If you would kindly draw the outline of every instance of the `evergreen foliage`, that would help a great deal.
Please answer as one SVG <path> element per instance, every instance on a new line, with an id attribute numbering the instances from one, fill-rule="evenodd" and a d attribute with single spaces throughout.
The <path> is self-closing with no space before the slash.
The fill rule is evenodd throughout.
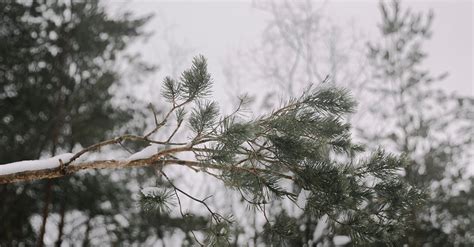
<path id="1" fill-rule="evenodd" d="M 123 161 L 108 160 L 74 165 L 65 164 L 65 172 L 58 175 L 63 176 L 76 167 L 103 168 L 146 166 L 158 175 L 157 180 L 162 179 L 161 188 L 143 190 L 141 201 L 143 211 L 160 216 L 177 203 L 183 222 L 200 222 L 184 211 L 181 197 L 186 197 L 202 206 L 209 213 L 204 228 L 196 229 L 185 227 L 195 244 L 216 246 L 231 245 L 233 220 L 231 216 L 221 214 L 215 210 L 203 199 L 197 198 L 174 184 L 174 179 L 169 177 L 163 167 L 169 164 L 179 165 L 202 172 L 219 180 L 225 185 L 240 193 L 244 202 L 261 212 L 267 222 L 266 227 L 267 239 L 273 241 L 279 237 L 289 240 L 298 231 L 294 221 L 283 222 L 284 218 L 267 216 L 267 206 L 274 201 L 288 199 L 304 210 L 306 214 L 319 218 L 326 217 L 332 226 L 350 237 L 353 244 L 366 244 L 381 240 L 387 243 L 393 243 L 409 229 L 412 213 L 422 200 L 422 193 L 402 179 L 400 173 L 406 166 L 405 159 L 388 154 L 381 150 L 376 151 L 367 159 L 357 157 L 362 148 L 351 141 L 350 125 L 343 118 L 354 110 L 355 103 L 346 90 L 328 85 L 308 88 L 300 97 L 292 99 L 278 109 L 255 119 L 248 119 L 241 114 L 245 106 L 244 98 L 233 113 L 221 116 L 218 112 L 217 104 L 204 98 L 211 87 L 211 77 L 207 70 L 206 60 L 201 56 L 194 60 L 191 68 L 184 73 L 183 80 L 175 81 L 166 77 L 163 95 L 171 95 L 170 109 L 159 122 L 154 109 L 155 127 L 143 136 L 129 134 L 97 143 L 79 152 L 72 158 L 73 162 L 83 155 L 106 145 L 117 144 L 124 140 L 154 143 L 164 146 L 148 157 Z M 184 125 L 191 134 L 186 141 L 176 142 L 176 134 Z M 175 125 L 175 130 L 163 141 L 163 135 L 155 135 L 163 126 Z M 196 236 L 195 229 L 207 234 L 205 238 Z M 304 199 L 303 205 L 296 200 L 300 197 Z M 174 115 L 176 124 L 168 121 Z M 89 217 L 86 229 L 91 229 Z M 296 192 L 291 187 L 302 188 Z M 91 210 L 88 215 L 95 216 Z"/>
<path id="2" fill-rule="evenodd" d="M 164 189 L 166 190 L 157 190 L 153 191 L 150 193 L 145 193 L 142 191 L 139 202 L 142 207 L 143 210 L 147 212 L 151 212 L 164 213 L 169 212 L 170 208 L 170 206 L 174 206 L 173 205 L 170 201 L 172 197 L 173 196 L 172 191 L 168 190 Z"/>
<path id="3" fill-rule="evenodd" d="M 406 155 L 401 157 L 388 153 L 379 148 L 367 157 L 359 157 L 364 148 L 351 140 L 351 127 L 345 116 L 354 112 L 356 103 L 347 90 L 325 84 L 308 88 L 300 97 L 293 98 L 274 111 L 254 119 L 248 119 L 241 114 L 246 102 L 242 99 L 236 110 L 229 115 L 221 115 L 216 103 L 206 98 L 211 94 L 212 82 L 204 56 L 197 56 L 179 79 L 165 77 L 161 94 L 169 104 L 169 111 L 159 116 L 152 108 L 155 119 L 155 128 L 142 136 L 129 134 L 85 148 L 78 156 L 109 144 L 121 144 L 122 140 L 159 144 L 164 147 L 151 157 L 127 162 L 124 168 L 146 163 L 150 166 L 144 171 L 132 170 L 136 174 L 119 181 L 124 183 L 145 176 L 145 180 L 157 174 L 162 190 L 152 195 L 142 195 L 140 200 L 143 212 L 133 212 L 128 190 L 109 180 L 107 173 L 95 172 L 87 176 L 73 176 L 62 179 L 61 186 L 52 186 L 53 192 L 63 194 L 59 206 L 52 207 L 54 212 L 78 210 L 87 214 L 85 245 L 89 244 L 93 218 L 99 217 L 111 222 L 119 213 L 130 218 L 130 224 L 114 230 L 113 244 L 135 244 L 145 242 L 149 234 L 156 234 L 161 238 L 168 222 L 171 227 L 179 226 L 185 231 L 188 244 L 212 245 L 216 246 L 231 245 L 233 221 L 231 216 L 222 215 L 207 204 L 206 199 L 200 199 L 177 187 L 162 167 L 168 164 L 181 165 L 214 177 L 241 194 L 243 200 L 262 214 L 266 221 L 264 239 L 272 243 L 284 245 L 298 245 L 299 222 L 284 213 L 274 217 L 266 213 L 271 202 L 288 199 L 304 210 L 304 215 L 315 219 L 327 217 L 334 232 L 349 235 L 354 245 L 381 243 L 400 245 L 407 235 L 410 244 L 420 244 L 422 236 L 435 244 L 448 244 L 472 241 L 472 221 L 467 205 L 472 204 L 472 190 L 457 190 L 441 186 L 446 180 L 453 181 L 450 186 L 462 179 L 462 173 L 450 174 L 444 165 L 456 162 L 466 144 L 472 143 L 472 125 L 465 125 L 465 120 L 472 122 L 472 98 L 449 97 L 438 91 L 424 87 L 437 80 L 417 67 L 425 55 L 419 49 L 421 40 L 430 37 L 429 22 L 423 24 L 421 16 L 401 13 L 398 3 L 394 2 L 392 11 L 383 3 L 381 8 L 384 19 L 381 30 L 392 42 L 389 46 L 371 45 L 371 57 L 378 80 L 401 83 L 394 89 L 373 89 L 384 97 L 395 99 L 395 118 L 383 111 L 384 120 L 394 119 L 396 131 L 386 128 L 389 132 L 372 138 L 393 142 L 395 150 Z M 105 65 L 126 47 L 126 40 L 140 35 L 139 28 L 147 18 L 120 22 L 103 19 L 105 15 L 97 3 L 75 3 L 72 14 L 83 15 L 83 20 L 95 20 L 93 24 L 79 21 L 76 30 L 67 22 L 59 27 L 46 19 L 46 35 L 39 31 L 37 2 L 31 5 L 4 3 L 5 14 L 2 24 L 9 33 L 3 37 L 7 48 L 0 49 L 2 70 L 0 76 L 0 115 L 5 116 L 0 123 L 0 143 L 10 149 L 0 155 L 1 163 L 23 159 L 35 159 L 48 150 L 54 154 L 57 149 L 70 150 L 77 144 L 87 146 L 105 139 L 115 127 L 131 119 L 131 112 L 112 108 L 109 89 L 116 81 L 116 74 Z M 49 205 L 36 205 L 41 188 L 34 184 L 1 186 L 5 201 L 0 213 L 3 222 L 11 231 L 0 231 L 0 243 L 15 245 L 20 239 L 29 245 L 34 243 L 34 233 L 28 221 L 29 217 Z M 436 95 L 435 101 L 455 106 L 445 120 L 434 113 L 428 117 L 407 107 L 414 102 L 433 102 L 429 95 Z M 184 212 L 181 199 L 184 195 L 208 210 L 209 218 L 195 217 Z M 450 138 L 440 140 L 436 131 L 445 130 L 452 119 L 463 119 L 452 129 L 468 137 L 453 143 Z M 92 33 L 94 38 L 88 39 L 85 33 L 99 22 L 111 29 L 107 41 L 100 39 L 102 32 Z M 26 204 L 21 206 L 20 220 L 8 216 L 8 206 L 20 201 Z M 158 140 L 157 132 L 173 125 L 175 129 L 164 140 Z M 191 133 L 185 142 L 178 142 L 176 134 L 184 128 Z M 420 156 L 421 145 L 415 144 L 424 140 L 434 141 L 432 146 Z M 182 218 L 177 220 L 165 213 L 177 205 Z M 31 64 L 16 58 L 14 54 L 32 55 Z M 421 206 L 424 197 L 419 187 L 427 190 L 428 207 Z M 70 6 L 43 4 L 61 12 Z M 432 223 L 425 213 L 435 211 L 436 222 Z M 102 203 L 111 200 L 113 207 L 104 208 Z M 195 230 L 206 234 L 205 238 L 194 235 Z M 447 224 L 454 230 L 444 231 L 442 224 Z M 19 48 L 14 41 L 26 46 Z M 305 199 L 302 206 L 297 198 Z M 94 11 L 75 11 L 88 8 Z"/>
<path id="4" fill-rule="evenodd" d="M 472 185 L 472 178 L 465 173 L 468 166 L 473 164 L 473 135 L 474 131 L 473 120 L 474 98 L 450 94 L 437 88 L 436 82 L 443 80 L 448 74 L 433 75 L 421 66 L 428 55 L 422 49 L 423 43 L 431 38 L 432 33 L 431 28 L 433 13 L 414 12 L 409 9 L 403 9 L 399 1 L 387 3 L 382 2 L 380 6 L 382 21 L 379 28 L 382 37 L 379 41 L 369 43 L 369 57 L 374 80 L 369 86 L 375 100 L 383 100 L 384 104 L 370 109 L 370 116 L 376 123 L 383 123 L 383 128 L 364 129 L 360 132 L 369 143 L 382 143 L 386 147 L 406 155 L 407 163 L 403 178 L 405 182 L 426 191 L 427 195 L 425 206 L 411 211 L 413 228 L 397 243 L 412 246 L 430 245 L 435 246 L 469 246 L 474 244 L 474 216 L 471 205 L 474 201 Z"/>
<path id="5" fill-rule="evenodd" d="M 0 1 L 0 164 L 21 160 L 35 159 L 61 152 L 70 152 L 76 147 L 87 146 L 107 138 L 124 126 L 129 126 L 130 120 L 141 111 L 112 104 L 114 88 L 120 85 L 120 73 L 114 66 L 123 61 L 122 53 L 132 41 L 144 36 L 143 26 L 151 17 L 135 18 L 127 12 L 118 18 L 110 18 L 99 1 L 35 1 Z M 126 185 L 131 182 L 147 183 L 154 178 L 154 172 L 136 171 L 113 180 L 108 172 L 96 172 L 47 181 L 0 185 L 0 246 L 34 245 L 41 246 L 43 238 L 33 224 L 32 217 L 40 215 L 42 221 L 54 222 L 55 216 L 60 219 L 56 229 L 60 238 L 53 240 L 58 246 L 65 242 L 82 242 L 86 245 L 95 242 L 141 244 L 150 237 L 177 227 L 184 226 L 181 220 L 160 213 L 160 224 L 150 221 L 144 213 L 139 212 Z M 152 71 L 153 67 L 141 62 L 138 56 L 125 60 L 140 75 Z M 202 226 L 203 219 L 191 217 L 186 229 Z M 112 229 L 116 229 L 100 235 L 89 234 L 99 229 Z M 116 219 L 119 214 L 130 223 L 125 227 Z M 146 238 L 135 232 L 148 232 Z M 64 232 L 78 227 L 80 231 Z M 130 97 L 130 103 L 140 104 Z M 131 149 L 144 146 L 133 145 Z M 72 220 L 73 216 L 83 220 Z M 129 133 L 136 131 L 130 127 Z"/>
<path id="6" fill-rule="evenodd" d="M 188 142 L 171 144 L 172 137 L 163 144 L 172 146 L 168 149 L 156 155 L 160 163 L 184 165 L 204 172 L 220 180 L 227 186 L 241 193 L 243 200 L 263 213 L 267 221 L 266 232 L 272 236 L 279 234 L 286 238 L 295 233 L 296 226 L 289 221 L 284 222 L 278 217 L 274 219 L 266 217 L 266 206 L 272 201 L 287 198 L 295 203 L 299 193 L 306 193 L 305 212 L 316 217 L 328 216 L 332 224 L 349 235 L 354 244 L 370 243 L 377 240 L 394 241 L 406 231 L 409 226 L 411 210 L 419 206 L 423 194 L 400 178 L 400 173 L 406 166 L 405 159 L 379 150 L 366 159 L 355 157 L 364 149 L 351 141 L 350 126 L 343 117 L 355 110 L 355 102 L 346 90 L 328 85 L 308 88 L 302 96 L 291 100 L 275 111 L 254 119 L 248 119 L 239 114 L 245 106 L 244 99 L 234 112 L 228 115 L 220 116 L 216 102 L 205 100 L 211 81 L 205 58 L 201 56 L 193 60 L 193 66 L 183 74 L 183 79 L 179 81 L 166 77 L 164 83 L 163 93 L 172 104 L 162 123 L 166 123 L 172 112 L 188 112 L 190 107 L 191 115 L 179 114 L 179 121 L 186 121 L 192 134 Z M 194 197 L 174 185 L 160 166 L 159 170 L 168 180 L 175 189 L 175 196 L 184 195 L 206 207 L 209 212 L 208 236 L 202 243 L 196 238 L 197 243 L 208 245 L 230 245 L 230 225 L 232 220 L 212 210 L 205 201 Z M 157 200 L 144 201 L 144 207 L 151 208 L 150 202 L 160 204 L 153 208 L 164 208 L 164 196 Z M 177 156 L 181 151 L 192 151 L 195 160 L 182 159 Z M 302 188 L 298 194 L 288 188 L 288 182 Z M 158 121 L 154 131 L 162 127 Z M 163 155 L 167 152 L 178 153 L 173 155 Z M 157 143 L 163 143 L 159 140 L 153 140 Z"/>

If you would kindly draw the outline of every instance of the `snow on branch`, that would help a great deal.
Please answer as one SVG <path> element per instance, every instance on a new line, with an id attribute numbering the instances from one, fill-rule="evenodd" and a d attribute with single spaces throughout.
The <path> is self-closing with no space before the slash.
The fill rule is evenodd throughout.
<path id="1" fill-rule="evenodd" d="M 130 161 L 131 161 L 149 158 L 150 157 L 159 152 L 158 151 L 159 146 L 155 144 L 153 144 L 149 146 L 140 151 L 135 153 L 131 155 L 125 160 Z"/>
<path id="2" fill-rule="evenodd" d="M 211 80 L 207 70 L 205 59 L 201 56 L 194 60 L 191 69 L 184 72 L 179 80 L 169 78 L 165 80 L 162 94 L 171 106 L 160 122 L 154 110 L 155 125 L 153 129 L 142 136 L 124 135 L 92 145 L 74 154 L 65 154 L 44 160 L 18 162 L 0 166 L 0 184 L 66 176 L 83 170 L 98 169 L 116 169 L 147 166 L 155 168 L 158 176 L 164 176 L 172 186 L 182 213 L 179 195 L 184 195 L 207 207 L 218 236 L 230 221 L 207 206 L 205 199 L 200 199 L 175 186 L 172 180 L 162 170 L 163 166 L 172 165 L 183 166 L 219 179 L 228 187 L 241 193 L 243 199 L 265 213 L 265 205 L 272 200 L 286 198 L 296 203 L 298 195 L 283 184 L 289 181 L 308 193 L 304 210 L 319 217 L 326 215 L 331 223 L 336 223 L 347 228 L 351 238 L 340 237 L 341 242 L 351 241 L 356 244 L 363 240 L 361 236 L 377 239 L 381 234 L 390 236 L 386 229 L 404 229 L 411 209 L 421 201 L 419 191 L 400 179 L 398 171 L 407 164 L 404 159 L 379 150 L 366 159 L 356 159 L 356 155 L 364 149 L 351 140 L 350 126 L 344 119 L 345 115 L 353 112 L 355 105 L 347 90 L 331 86 L 310 87 L 299 97 L 291 100 L 278 109 L 255 119 L 245 119 L 242 110 L 247 99 L 242 98 L 236 110 L 228 115 L 221 116 L 216 103 L 202 99 L 210 93 Z M 147 142 L 149 146 L 124 160 L 100 160 L 85 162 L 77 161 L 81 156 L 107 145 L 121 145 L 124 140 Z M 153 139 L 163 126 L 175 127 L 172 133 L 160 140 Z M 167 191 L 148 202 L 163 203 L 174 194 Z M 187 141 L 175 142 L 181 126 L 187 126 Z M 269 231 L 279 233 L 289 232 L 264 217 L 270 226 Z M 165 209 L 165 204 L 150 208 Z M 374 206 L 369 208 L 367 202 L 371 202 Z M 333 159 L 337 154 L 341 159 Z M 185 160 L 178 157 L 190 158 Z"/>
<path id="3" fill-rule="evenodd" d="M 101 160 L 86 162 L 77 162 L 71 165 L 71 160 L 77 158 L 77 154 L 71 154 L 71 153 L 59 155 L 45 160 L 35 160 L 15 162 L 10 164 L 0 165 L 0 184 L 10 183 L 60 177 L 72 174 L 82 170 L 99 169 L 111 169 L 146 166 L 155 165 L 159 163 L 168 164 L 172 163 L 192 166 L 197 164 L 188 163 L 178 160 L 170 160 L 163 162 L 162 157 L 174 153 L 187 151 L 191 151 L 190 147 L 186 145 L 185 146 L 166 149 L 159 152 L 154 144 L 139 152 L 135 153 L 125 160 Z M 114 143 L 109 140 L 102 143 Z M 89 147 L 84 150 L 94 150 Z M 151 151 L 152 149 L 156 151 L 153 154 Z M 87 153 L 82 151 L 82 154 Z M 116 138 L 110 140 L 116 140 Z M 97 145 L 93 145 L 95 148 Z"/>
<path id="4" fill-rule="evenodd" d="M 69 162 L 74 155 L 75 154 L 69 153 L 65 153 L 50 158 L 39 160 L 30 160 L 15 162 L 7 164 L 0 165 L 0 176 L 17 173 L 28 171 L 36 171 L 40 170 L 56 168 L 65 163 Z"/>

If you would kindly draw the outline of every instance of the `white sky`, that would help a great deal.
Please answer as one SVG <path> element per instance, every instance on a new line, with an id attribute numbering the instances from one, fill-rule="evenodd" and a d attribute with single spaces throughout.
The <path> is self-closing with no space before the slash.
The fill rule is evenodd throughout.
<path id="1" fill-rule="evenodd" d="M 265 21 L 268 16 L 262 11 L 252 8 L 251 1 L 158 1 L 149 1 L 138 0 L 127 4 L 120 2 L 111 1 L 111 6 L 124 7 L 138 14 L 155 13 L 155 18 L 149 23 L 147 28 L 157 33 L 144 44 L 139 44 L 135 47 L 144 54 L 145 59 L 165 66 L 169 61 L 163 49 L 163 31 L 174 43 L 179 44 L 187 49 L 190 57 L 197 54 L 204 54 L 209 59 L 209 68 L 214 76 L 217 94 L 216 99 L 221 102 L 228 96 L 218 92 L 226 86 L 222 72 L 222 63 L 236 50 L 251 46 L 258 42 L 262 28 L 265 26 Z M 425 43 L 424 49 L 429 53 L 425 65 L 434 74 L 440 74 L 447 71 L 451 75 L 441 84 L 443 88 L 465 95 L 474 95 L 473 82 L 473 1 L 408 1 L 404 0 L 401 6 L 409 6 L 416 10 L 426 11 L 431 8 L 435 14 L 432 39 Z M 378 1 L 328 1 L 326 8 L 326 14 L 331 16 L 332 20 L 342 25 L 352 22 L 371 37 L 377 34 L 376 26 L 380 19 L 378 8 Z M 163 74 L 159 74 L 154 80 L 161 81 Z M 186 65 L 190 63 L 190 58 L 185 58 Z M 163 69 L 162 73 L 170 73 Z"/>

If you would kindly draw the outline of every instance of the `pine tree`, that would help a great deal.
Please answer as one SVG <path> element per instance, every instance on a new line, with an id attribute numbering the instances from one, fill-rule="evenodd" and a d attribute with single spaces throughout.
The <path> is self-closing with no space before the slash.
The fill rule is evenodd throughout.
<path id="1" fill-rule="evenodd" d="M 221 115 L 216 103 L 205 98 L 211 94 L 212 83 L 205 58 L 200 55 L 194 59 L 191 68 L 183 72 L 180 78 L 164 78 L 162 96 L 169 102 L 169 108 L 160 119 L 156 116 L 155 127 L 143 135 L 124 135 L 92 145 L 77 153 L 57 168 L 16 173 L 0 176 L 1 184 L 35 179 L 60 177 L 80 171 L 98 168 L 110 168 L 153 167 L 158 175 L 170 185 L 171 189 L 155 187 L 145 189 L 141 201 L 143 210 L 152 213 L 163 213 L 176 205 L 184 220 L 188 220 L 188 215 L 180 202 L 185 198 L 195 201 L 208 212 L 208 221 L 204 231 L 207 237 L 203 239 L 193 233 L 196 243 L 203 245 L 230 245 L 229 236 L 233 218 L 221 214 L 205 202 L 207 198 L 198 198 L 178 187 L 165 168 L 171 164 L 202 172 L 240 193 L 245 202 L 261 212 L 267 221 L 266 233 L 273 239 L 279 238 L 290 239 L 296 227 L 289 222 L 281 224 L 281 220 L 266 217 L 267 205 L 272 201 L 287 198 L 295 203 L 299 195 L 285 185 L 296 184 L 306 196 L 304 211 L 316 217 L 328 216 L 329 223 L 349 236 L 355 244 L 368 243 L 380 239 L 391 241 L 403 234 L 409 225 L 410 211 L 420 203 L 421 193 L 400 178 L 399 172 L 405 165 L 404 159 L 379 150 L 365 158 L 355 157 L 364 149 L 351 141 L 350 125 L 344 120 L 346 115 L 354 111 L 355 103 L 346 90 L 328 85 L 308 88 L 301 96 L 290 100 L 278 109 L 254 119 L 249 119 L 242 115 L 247 100 L 243 97 L 235 111 L 227 115 Z M 81 157 L 106 146 L 120 143 L 125 140 L 148 142 L 154 144 L 125 160 L 107 160 L 81 161 Z M 152 137 L 166 126 L 174 126 L 174 131 L 160 140 Z"/>
<path id="2" fill-rule="evenodd" d="M 421 246 L 426 244 L 436 246 L 469 246 L 474 244 L 474 216 L 471 205 L 474 201 L 472 185 L 473 178 L 466 175 L 465 170 L 472 163 L 473 128 L 473 120 L 474 98 L 450 94 L 437 88 L 435 83 L 444 79 L 447 74 L 435 76 L 421 66 L 427 55 L 422 49 L 423 42 L 431 38 L 431 25 L 433 16 L 431 12 L 427 14 L 414 12 L 409 9 L 403 9 L 397 0 L 390 3 L 381 3 L 380 8 L 383 19 L 379 27 L 382 38 L 378 41 L 369 43 L 369 56 L 374 79 L 370 86 L 374 99 L 385 104 L 378 104 L 371 109 L 371 113 L 368 117 L 373 120 L 372 126 L 380 127 L 365 128 L 362 132 L 368 143 L 383 143 L 385 147 L 400 153 L 405 153 L 409 164 L 404 171 L 404 181 L 426 191 L 428 195 L 426 205 L 412 212 L 413 228 L 399 244 L 407 243 L 411 246 Z"/>
<path id="3" fill-rule="evenodd" d="M 28 2 L 0 1 L 0 26 L 0 130 L 0 164 L 18 160 L 33 159 L 70 151 L 77 147 L 90 145 L 110 136 L 120 128 L 131 124 L 130 120 L 140 110 L 122 107 L 112 104 L 113 95 L 112 88 L 120 85 L 119 71 L 113 66 L 121 62 L 120 56 L 130 42 L 144 35 L 143 28 L 149 17 L 135 18 L 126 13 L 120 20 L 109 17 L 98 1 L 71 2 L 35 1 Z M 43 244 L 44 226 L 38 233 L 30 221 L 33 216 L 40 215 L 43 222 L 50 221 L 53 214 L 60 216 L 57 228 L 59 235 L 54 244 L 60 246 L 62 242 L 77 241 L 86 243 L 94 240 L 92 232 L 99 228 L 116 228 L 114 232 L 101 235 L 100 241 L 139 243 L 145 240 L 133 232 L 149 232 L 175 225 L 181 220 L 162 214 L 162 225 L 151 224 L 145 225 L 141 223 L 148 218 L 135 208 L 135 203 L 129 195 L 131 191 L 126 187 L 127 183 L 146 178 L 153 180 L 154 171 L 140 171 L 112 180 L 107 172 L 98 172 L 87 175 L 82 174 L 54 180 L 4 185 L 0 186 L 1 203 L 0 208 L 0 245 L 9 246 Z M 141 74 L 154 68 L 137 60 L 126 60 L 131 65 L 135 65 Z M 119 214 L 129 220 L 129 225 L 122 227 L 116 219 Z M 78 212 L 85 221 L 78 223 L 70 220 Z M 79 228 L 84 225 L 85 231 L 64 232 L 66 228 Z M 136 144 L 129 149 L 141 148 L 145 144 Z M 135 129 L 128 129 L 128 133 L 134 133 Z M 103 219 L 103 223 L 96 223 L 97 219 Z"/>

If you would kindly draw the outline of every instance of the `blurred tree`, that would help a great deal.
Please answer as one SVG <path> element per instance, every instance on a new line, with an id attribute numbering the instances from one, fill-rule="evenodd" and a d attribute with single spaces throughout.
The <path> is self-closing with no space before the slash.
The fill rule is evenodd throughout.
<path id="1" fill-rule="evenodd" d="M 431 37 L 432 12 L 426 14 L 413 12 L 409 9 L 402 9 L 398 0 L 389 3 L 381 2 L 380 7 L 382 21 L 379 26 L 381 37 L 378 41 L 369 43 L 369 58 L 373 74 L 373 80 L 368 86 L 374 103 L 367 118 L 372 121 L 359 131 L 368 144 L 380 143 L 396 152 L 407 154 L 411 164 L 405 168 L 404 178 L 411 184 L 427 191 L 428 197 L 426 206 L 412 212 L 414 227 L 400 245 L 405 243 L 412 246 L 472 246 L 474 242 L 474 214 L 472 209 L 474 202 L 472 184 L 473 178 L 466 173 L 466 169 L 473 164 L 474 118 L 474 98 L 450 94 L 437 88 L 435 83 L 444 79 L 448 74 L 434 76 L 426 69 L 422 68 L 422 64 L 427 55 L 422 49 L 422 44 Z"/>
<path id="2" fill-rule="evenodd" d="M 310 83 L 319 83 L 324 81 L 342 86 L 350 86 L 354 95 L 358 97 L 361 89 L 367 78 L 366 71 L 367 60 L 362 58 L 365 53 L 364 35 L 351 22 L 343 27 L 334 23 L 327 11 L 327 3 L 312 0 L 298 1 L 283 0 L 277 1 L 258 0 L 253 2 L 254 6 L 268 16 L 268 20 L 264 27 L 260 38 L 255 46 L 231 56 L 223 72 L 231 85 L 231 94 L 242 93 L 242 84 L 249 80 L 265 84 L 265 94 L 262 98 L 260 107 L 265 110 L 270 109 L 280 101 L 279 95 L 286 98 L 294 97 Z M 236 60 L 234 56 L 239 56 L 240 60 Z"/>
<path id="3" fill-rule="evenodd" d="M 467 240 L 472 241 L 472 221 L 473 214 L 468 211 L 472 201 L 472 190 L 468 189 L 472 184 L 466 176 L 464 171 L 472 158 L 473 119 L 472 106 L 472 98 L 450 95 L 434 87 L 433 82 L 443 79 L 446 75 L 434 77 L 419 67 L 426 55 L 420 50 L 422 41 L 429 38 L 431 17 L 424 22 L 423 15 L 406 11 L 401 11 L 398 2 L 380 8 L 384 18 L 380 28 L 383 35 L 380 43 L 372 44 L 370 49 L 360 48 L 357 42 L 340 42 L 349 38 L 341 39 L 337 27 L 330 25 L 324 15 L 323 7 L 317 9 L 313 1 L 297 2 L 284 1 L 279 3 L 265 2 L 261 6 L 271 14 L 270 22 L 265 28 L 261 45 L 252 52 L 252 67 L 258 69 L 255 78 L 280 88 L 287 94 L 291 95 L 298 86 L 295 82 L 307 82 L 315 79 L 321 81 L 329 74 L 330 82 L 349 86 L 356 91 L 355 96 L 363 103 L 355 117 L 351 119 L 369 146 L 374 148 L 382 143 L 392 147 L 396 151 L 401 153 L 408 152 L 414 164 L 407 172 L 416 185 L 422 186 L 430 192 L 430 206 L 424 209 L 411 235 L 412 243 L 419 244 L 422 239 L 440 245 L 444 243 L 461 243 Z M 336 229 L 330 229 L 329 225 L 312 216 L 303 214 L 295 217 L 293 210 L 282 207 L 273 207 L 281 219 L 290 218 L 300 226 L 299 235 L 287 244 L 297 246 L 305 244 L 322 245 L 331 244 Z M 270 92 L 263 102 L 263 107 L 271 106 L 275 92 Z M 361 59 L 369 49 L 372 55 L 367 59 Z M 374 81 L 371 77 L 371 69 L 375 70 L 377 75 Z M 255 236 L 263 237 L 264 235 L 256 233 Z M 271 239 L 265 237 L 266 244 Z M 226 71 L 232 77 L 232 71 Z M 248 68 L 243 71 L 248 74 Z"/>
<path id="4" fill-rule="evenodd" d="M 128 41 L 143 34 L 139 29 L 149 18 L 132 19 L 127 16 L 123 21 L 109 20 L 97 2 L 84 3 L 41 1 L 33 1 L 29 4 L 6 1 L 2 1 L 1 6 L 2 11 L 0 60 L 0 107 L 2 119 L 0 125 L 1 145 L 3 149 L 0 158 L 1 163 L 25 159 L 36 159 L 43 155 L 53 155 L 60 150 L 72 150 L 75 145 L 88 145 L 105 137 L 112 130 L 130 120 L 132 116 L 132 111 L 117 108 L 111 104 L 112 95 L 110 91 L 111 85 L 116 84 L 118 74 L 112 70 L 111 64 L 116 58 L 117 53 L 125 48 Z M 1 212 L 2 224 L 0 235 L 1 242 L 14 244 L 19 242 L 30 243 L 37 237 L 39 245 L 42 245 L 50 206 L 58 197 L 53 198 L 52 191 L 57 189 L 60 194 L 68 189 L 58 181 L 49 181 L 44 184 L 40 183 L 2 187 L 4 202 Z M 42 207 L 43 222 L 38 236 L 34 233 L 29 222 L 31 215 L 40 212 L 38 207 Z M 62 224 L 66 206 L 72 210 L 75 206 L 66 204 L 67 200 L 63 194 L 59 203 Z M 63 223 L 58 231 L 62 233 Z M 12 204 L 18 205 L 13 211 Z M 73 196 L 82 196 L 85 192 Z M 62 241 L 59 235 L 58 244 Z M 14 227 L 17 223 L 20 227 Z"/>
<path id="5" fill-rule="evenodd" d="M 241 93 L 242 83 L 250 80 L 260 82 L 259 86 L 266 85 L 265 90 L 259 89 L 264 94 L 259 100 L 258 111 L 264 111 L 272 108 L 279 103 L 280 95 L 284 98 L 293 98 L 310 83 L 318 83 L 333 84 L 351 88 L 351 92 L 359 101 L 359 105 L 366 103 L 360 99 L 366 94 L 363 90 L 368 78 L 367 61 L 364 56 L 366 51 L 363 35 L 351 23 L 343 27 L 336 25 L 326 11 L 326 3 L 309 0 L 305 1 L 286 1 L 254 1 L 255 7 L 263 11 L 269 18 L 262 33 L 258 45 L 246 53 L 239 54 L 244 62 L 236 61 L 233 55 L 224 71 L 229 83 L 235 87 L 231 89 L 231 94 Z M 295 246 L 300 246 L 304 243 L 312 242 L 317 236 L 313 236 L 319 219 L 313 216 L 303 214 L 302 210 L 294 206 L 289 208 L 287 204 L 278 204 L 272 206 L 268 213 L 272 215 L 279 215 L 283 218 L 288 217 L 293 217 L 300 227 L 301 231 L 299 236 L 293 242 Z M 265 240 L 257 229 L 261 228 L 258 224 L 254 224 L 254 244 Z M 358 114 L 348 116 L 353 124 L 358 122 Z M 358 112 L 364 111 L 363 105 Z M 293 188 L 297 190 L 301 188 Z"/>
<path id="6" fill-rule="evenodd" d="M 130 42 L 146 34 L 142 27 L 151 17 L 136 18 L 127 13 L 112 19 L 98 1 L 48 1 L 34 0 L 24 2 L 0 1 L 0 117 L 0 147 L 0 163 L 4 163 L 53 155 L 59 152 L 69 152 L 78 147 L 87 146 L 105 138 L 126 125 L 131 132 L 144 128 L 131 129 L 131 120 L 138 110 L 113 104 L 113 94 L 120 83 L 121 71 L 116 70 L 116 63 L 126 63 L 136 70 L 133 74 L 142 74 L 153 71 L 154 67 L 141 62 L 137 56 L 121 56 Z M 94 176 L 84 175 L 39 182 L 0 186 L 1 203 L 0 208 L 0 246 L 15 246 L 21 244 L 43 246 L 48 221 L 55 220 L 49 215 L 57 215 L 57 231 L 52 231 L 49 238 L 57 237 L 55 245 L 59 246 L 65 240 L 88 243 L 95 237 L 107 242 L 122 239 L 132 242 L 143 240 L 131 234 L 125 236 L 117 230 L 105 232 L 102 236 L 88 234 L 95 229 L 120 226 L 117 216 L 121 215 L 129 221 L 127 228 L 135 228 L 134 232 L 154 228 L 166 227 L 167 223 L 143 226 L 139 221 L 146 219 L 133 205 L 129 190 L 125 186 L 127 182 L 137 181 L 137 177 L 152 177 L 154 172 L 139 171 L 135 174 L 112 179 L 108 173 L 96 172 Z M 73 230 L 66 231 L 68 225 L 73 228 L 84 229 L 79 234 Z M 71 221 L 67 220 L 68 212 L 76 214 Z M 32 219 L 39 215 L 41 219 L 34 224 Z M 130 103 L 139 104 L 132 98 L 128 98 Z M 146 183 L 146 179 L 142 178 L 140 184 Z"/>

